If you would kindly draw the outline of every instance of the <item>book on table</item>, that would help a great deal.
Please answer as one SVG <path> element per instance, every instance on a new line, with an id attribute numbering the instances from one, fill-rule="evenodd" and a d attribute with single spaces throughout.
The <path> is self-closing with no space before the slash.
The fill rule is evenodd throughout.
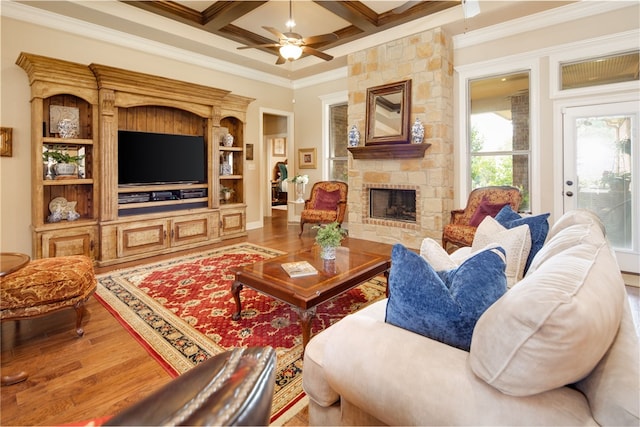
<path id="1" fill-rule="evenodd" d="M 286 271 L 289 276 L 293 278 L 306 276 L 313 275 L 317 274 L 318 272 L 309 262 L 305 261 L 300 261 L 296 262 L 292 262 L 286 263 L 281 264 L 282 268 Z"/>

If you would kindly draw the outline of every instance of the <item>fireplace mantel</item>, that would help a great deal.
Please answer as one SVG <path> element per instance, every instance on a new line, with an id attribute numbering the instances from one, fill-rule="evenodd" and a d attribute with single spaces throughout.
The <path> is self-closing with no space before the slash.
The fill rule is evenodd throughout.
<path id="1" fill-rule="evenodd" d="M 372 145 L 353 147 L 349 147 L 348 149 L 352 154 L 354 159 L 391 159 L 414 158 L 419 158 L 423 157 L 426 150 L 432 144 L 382 144 L 380 145 Z"/>

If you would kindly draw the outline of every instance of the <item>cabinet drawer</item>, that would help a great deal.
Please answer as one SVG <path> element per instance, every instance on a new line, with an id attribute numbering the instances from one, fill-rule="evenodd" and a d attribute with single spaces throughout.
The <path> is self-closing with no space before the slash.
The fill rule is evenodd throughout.
<path id="1" fill-rule="evenodd" d="M 95 260 L 95 246 L 97 231 L 96 227 L 82 227 L 78 228 L 66 229 L 40 233 L 41 251 L 43 258 L 54 257 L 77 255 L 85 255 Z"/>
<path id="2" fill-rule="evenodd" d="M 191 216 L 171 220 L 171 246 L 180 246 L 209 240 L 215 230 L 214 228 L 212 215 L 199 215 L 195 216 Z"/>
<path id="3" fill-rule="evenodd" d="M 245 230 L 245 209 L 231 209 L 227 210 L 220 210 L 221 228 L 220 232 L 221 236 L 226 236 L 239 233 L 243 233 Z"/>
<path id="4" fill-rule="evenodd" d="M 147 221 L 143 223 L 135 223 L 118 226 L 117 235 L 118 246 L 117 251 L 118 257 L 123 257 L 136 254 L 147 253 L 168 248 L 169 244 L 167 229 L 167 221 L 162 220 L 158 221 Z"/>

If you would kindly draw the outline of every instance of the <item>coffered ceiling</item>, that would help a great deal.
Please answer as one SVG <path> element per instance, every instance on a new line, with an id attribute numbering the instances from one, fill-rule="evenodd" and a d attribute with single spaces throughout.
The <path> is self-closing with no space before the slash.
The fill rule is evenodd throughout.
<path id="1" fill-rule="evenodd" d="M 452 35 L 476 29 L 565 5 L 571 1 L 512 1 L 466 0 L 480 5 L 480 15 L 465 19 L 461 0 L 434 1 L 374 0 L 347 1 L 333 0 L 269 0 L 265 1 L 251 0 L 236 1 L 190 0 L 161 1 L 113 0 L 98 1 L 84 0 L 12 0 L 26 8 L 60 15 L 128 35 L 133 40 L 152 42 L 156 47 L 163 46 L 205 59 L 229 63 L 277 76 L 295 80 L 345 66 L 351 53 L 436 27 L 443 26 Z M 334 58 L 327 61 L 312 55 L 303 55 L 299 60 L 275 65 L 279 55 L 277 47 L 244 48 L 249 45 L 278 43 L 278 37 L 264 27 L 271 27 L 280 32 L 287 32 L 286 22 L 289 18 L 290 9 L 296 24 L 292 31 L 305 38 L 332 33 L 338 36 L 333 40 L 312 44 L 313 49 Z"/>

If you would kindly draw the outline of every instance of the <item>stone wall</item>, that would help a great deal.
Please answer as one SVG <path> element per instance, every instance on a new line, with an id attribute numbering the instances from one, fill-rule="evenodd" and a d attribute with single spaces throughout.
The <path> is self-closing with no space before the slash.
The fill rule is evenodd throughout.
<path id="1" fill-rule="evenodd" d="M 419 248 L 423 238 L 428 237 L 440 240 L 443 225 L 449 221 L 450 212 L 453 207 L 454 162 L 453 153 L 453 50 L 451 38 L 441 29 L 437 28 L 352 54 L 348 57 L 349 125 L 356 124 L 362 135 L 361 145 L 364 143 L 364 135 L 367 88 L 408 79 L 412 79 L 411 110 L 411 124 L 418 117 L 425 126 L 425 143 L 431 144 L 423 158 L 403 159 L 355 160 L 349 155 L 349 180 L 348 225 L 350 236 L 385 243 L 402 243 L 409 248 Z M 417 202 L 417 222 L 412 227 L 403 222 L 369 221 L 364 201 L 368 195 L 368 189 L 375 185 L 386 188 L 416 188 L 419 196 Z"/>

